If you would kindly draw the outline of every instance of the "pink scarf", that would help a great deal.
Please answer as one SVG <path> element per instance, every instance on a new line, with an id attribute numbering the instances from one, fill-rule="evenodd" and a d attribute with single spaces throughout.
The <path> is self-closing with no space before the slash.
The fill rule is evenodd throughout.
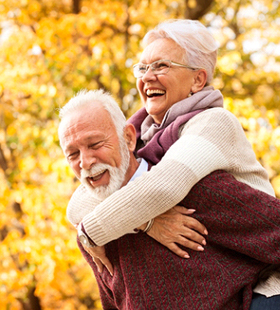
<path id="1" fill-rule="evenodd" d="M 156 124 L 151 116 L 147 114 L 144 108 L 141 109 L 133 115 L 129 122 L 135 123 L 135 118 L 138 118 L 138 122 L 141 121 L 141 140 L 147 143 L 156 133 L 169 125 L 179 116 L 188 114 L 198 110 L 204 110 L 208 108 L 219 107 L 223 107 L 223 98 L 221 92 L 218 90 L 214 90 L 213 86 L 206 86 L 201 91 L 194 94 L 192 96 L 182 100 L 171 106 L 171 108 L 167 111 L 161 124 L 160 125 Z"/>

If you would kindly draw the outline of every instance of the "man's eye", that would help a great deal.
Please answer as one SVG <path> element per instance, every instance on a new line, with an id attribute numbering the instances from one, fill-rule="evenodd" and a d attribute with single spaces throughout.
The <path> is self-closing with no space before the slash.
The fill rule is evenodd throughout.
<path id="1" fill-rule="evenodd" d="M 101 141 L 90 145 L 89 144 L 89 148 L 94 149 L 99 149 L 97 148 L 101 147 L 102 143 Z"/>
<path id="2" fill-rule="evenodd" d="M 76 158 L 78 156 L 78 152 L 74 152 L 74 153 L 69 154 L 67 157 L 68 160 L 72 160 Z"/>

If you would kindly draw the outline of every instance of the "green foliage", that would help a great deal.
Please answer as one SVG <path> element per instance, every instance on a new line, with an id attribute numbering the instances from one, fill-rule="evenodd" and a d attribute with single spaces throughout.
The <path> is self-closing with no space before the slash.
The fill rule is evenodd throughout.
<path id="1" fill-rule="evenodd" d="M 207 14 L 201 9 L 203 0 L 176 1 L 146 0 L 115 1 L 101 0 L 95 1 L 7 0 L 0 2 L 0 64 L 1 68 L 0 83 L 0 209 L 1 213 L 0 224 L 1 255 L 0 282 L 1 309 L 101 309 L 97 289 L 92 272 L 83 260 L 76 245 L 75 231 L 67 222 L 65 212 L 68 200 L 77 185 L 60 149 L 57 135 L 58 117 L 57 109 L 62 106 L 81 88 L 94 89 L 102 87 L 114 94 L 127 117 L 132 115 L 141 105 L 136 89 L 131 67 L 138 59 L 141 51 L 140 40 L 148 30 L 165 19 L 199 15 L 221 44 L 214 86 L 222 91 L 225 97 L 225 106 L 239 118 L 254 148 L 257 157 L 267 169 L 276 192 L 280 198 L 280 131 L 279 120 L 280 66 L 279 37 L 280 21 L 278 15 L 279 1 L 266 0 L 260 1 L 206 1 L 211 9 Z"/>

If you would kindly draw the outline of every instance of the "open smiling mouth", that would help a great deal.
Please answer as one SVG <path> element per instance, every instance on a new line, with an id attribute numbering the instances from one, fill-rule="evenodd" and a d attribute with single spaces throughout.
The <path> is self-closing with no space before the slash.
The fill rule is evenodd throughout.
<path id="1" fill-rule="evenodd" d="M 104 174 L 106 173 L 107 169 L 104 170 L 100 172 L 99 172 L 93 176 L 87 177 L 88 182 L 91 183 L 95 182 L 101 179 Z"/>
<path id="2" fill-rule="evenodd" d="M 147 97 L 151 98 L 154 97 L 161 96 L 165 94 L 165 91 L 157 89 L 152 90 L 148 89 L 146 92 Z"/>

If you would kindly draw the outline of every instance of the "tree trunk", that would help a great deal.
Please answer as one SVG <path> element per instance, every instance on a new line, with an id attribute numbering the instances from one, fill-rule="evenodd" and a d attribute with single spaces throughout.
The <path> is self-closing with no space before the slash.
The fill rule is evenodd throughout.
<path id="1" fill-rule="evenodd" d="M 214 2 L 214 0 L 185 0 L 186 5 L 185 14 L 184 14 L 186 19 L 198 20 L 203 16 L 209 11 L 210 11 L 211 7 Z"/>
<path id="2" fill-rule="evenodd" d="M 78 14 L 80 11 L 80 0 L 73 0 L 73 12 L 74 14 Z"/>
<path id="3" fill-rule="evenodd" d="M 22 306 L 22 309 L 25 310 L 42 310 L 42 308 L 40 304 L 40 299 L 34 294 L 35 292 L 35 287 L 31 287 L 28 292 L 27 299 L 28 300 L 23 300 L 21 299 L 19 300 Z"/>

